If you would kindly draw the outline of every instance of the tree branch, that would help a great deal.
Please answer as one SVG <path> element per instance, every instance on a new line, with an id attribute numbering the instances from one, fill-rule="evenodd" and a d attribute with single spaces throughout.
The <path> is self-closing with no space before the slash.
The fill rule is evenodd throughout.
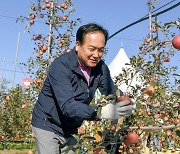
<path id="1" fill-rule="evenodd" d="M 128 128 L 132 130 L 133 129 L 149 130 L 154 130 L 165 129 L 169 129 L 176 128 L 180 127 L 180 123 L 175 125 L 161 126 L 142 126 L 144 127 L 133 126 Z"/>

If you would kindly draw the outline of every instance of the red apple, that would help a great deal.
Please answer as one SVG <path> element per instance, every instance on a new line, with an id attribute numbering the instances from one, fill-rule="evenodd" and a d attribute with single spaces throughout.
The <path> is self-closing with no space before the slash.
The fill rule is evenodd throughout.
<path id="1" fill-rule="evenodd" d="M 62 8 L 67 9 L 69 7 L 66 5 Z"/>
<path id="2" fill-rule="evenodd" d="M 147 67 L 145 66 L 141 68 L 143 69 L 142 70 L 146 71 L 147 69 Z"/>
<path id="3" fill-rule="evenodd" d="M 59 43 L 64 44 L 65 42 L 65 40 L 63 39 L 59 41 L 61 42 Z"/>
<path id="4" fill-rule="evenodd" d="M 34 24 L 34 20 L 32 18 L 30 21 L 31 26 L 32 25 Z"/>
<path id="5" fill-rule="evenodd" d="M 150 96 L 152 96 L 155 92 L 154 88 L 152 86 L 148 86 L 147 88 L 146 86 L 146 93 Z"/>
<path id="6" fill-rule="evenodd" d="M 59 43 L 58 46 L 61 47 L 64 45 L 61 43 Z"/>
<path id="7" fill-rule="evenodd" d="M 42 54 L 46 51 L 44 50 L 40 50 L 39 54 L 42 55 L 44 55 Z"/>
<path id="8" fill-rule="evenodd" d="M 179 49 L 180 49 L 180 35 L 178 35 L 174 37 L 172 41 L 172 44 L 174 48 Z"/>
<path id="9" fill-rule="evenodd" d="M 59 35 L 56 35 L 55 38 L 58 39 L 59 39 Z"/>
<path id="10" fill-rule="evenodd" d="M 0 136 L 0 141 L 4 140 L 5 136 L 3 135 Z"/>
<path id="11" fill-rule="evenodd" d="M 170 119 L 167 117 L 168 116 L 164 117 L 164 121 L 168 121 Z"/>
<path id="12" fill-rule="evenodd" d="M 35 10 L 36 12 L 37 8 L 35 6 L 32 8 L 34 12 Z"/>
<path id="13" fill-rule="evenodd" d="M 46 3 L 46 8 L 50 9 L 49 8 L 51 7 L 51 4 L 50 3 Z"/>
<path id="14" fill-rule="evenodd" d="M 131 147 L 129 150 L 129 153 L 134 153 L 134 151 Z"/>
<path id="15" fill-rule="evenodd" d="M 119 102 L 127 100 L 131 102 L 127 105 L 132 105 L 133 104 L 132 100 L 128 97 L 124 96 L 121 96 L 117 98 L 118 103 Z"/>
<path id="16" fill-rule="evenodd" d="M 31 16 L 32 19 L 35 19 L 36 16 L 33 14 Z"/>
<path id="17" fill-rule="evenodd" d="M 6 101 L 9 101 L 10 100 L 10 96 L 8 95 L 5 97 Z"/>
<path id="18" fill-rule="evenodd" d="M 166 136 L 170 136 L 172 134 L 170 130 L 167 130 L 166 134 L 168 135 Z"/>
<path id="19" fill-rule="evenodd" d="M 147 37 L 146 40 L 147 44 L 148 43 L 151 41 L 151 37 Z"/>
<path id="20" fill-rule="evenodd" d="M 35 41 L 37 40 L 37 37 L 34 35 L 32 39 Z"/>
<path id="21" fill-rule="evenodd" d="M 160 115 L 159 114 L 155 114 L 154 117 L 156 119 L 158 119 Z"/>
<path id="22" fill-rule="evenodd" d="M 164 62 L 170 62 L 170 58 L 166 57 L 164 60 Z"/>
<path id="23" fill-rule="evenodd" d="M 44 51 L 46 51 L 47 50 L 47 46 L 43 46 L 42 49 Z"/>
<path id="24" fill-rule="evenodd" d="M 157 32 L 157 28 L 158 27 L 154 26 L 153 25 L 152 30 L 154 33 Z"/>
<path id="25" fill-rule="evenodd" d="M 139 137 L 136 133 L 130 132 L 129 132 L 124 141 L 124 144 L 127 146 L 134 144 L 137 144 L 139 141 Z"/>
<path id="26" fill-rule="evenodd" d="M 21 108 L 23 109 L 27 107 L 28 103 L 25 101 L 23 101 L 22 104 Z"/>
<path id="27" fill-rule="evenodd" d="M 78 128 L 78 133 L 79 135 L 83 135 L 85 132 L 84 128 L 83 127 L 79 127 L 81 128 Z"/>
<path id="28" fill-rule="evenodd" d="M 95 149 L 93 152 L 93 154 L 103 154 L 104 153 L 104 149 L 102 148 L 98 148 L 100 149 Z"/>
<path id="29" fill-rule="evenodd" d="M 61 6 L 63 8 L 67 6 L 64 2 Z"/>
<path id="30" fill-rule="evenodd" d="M 64 21 L 66 21 L 67 20 L 67 16 L 63 16 L 62 19 Z"/>
<path id="31" fill-rule="evenodd" d="M 166 48 L 166 44 L 163 44 L 162 47 L 165 48 Z"/>
<path id="32" fill-rule="evenodd" d="M 116 130 L 116 126 L 112 125 L 110 129 L 111 131 L 115 131 Z"/>
<path id="33" fill-rule="evenodd" d="M 56 7 L 59 9 L 61 9 L 61 6 L 59 5 Z"/>
<path id="34" fill-rule="evenodd" d="M 44 45 L 43 41 L 42 43 L 41 41 L 40 46 L 43 47 Z"/>
<path id="35" fill-rule="evenodd" d="M 40 8 L 43 10 L 47 9 L 46 8 L 46 6 L 44 5 Z"/>
<path id="36" fill-rule="evenodd" d="M 33 154 L 34 153 L 33 150 L 28 150 L 28 154 Z"/>

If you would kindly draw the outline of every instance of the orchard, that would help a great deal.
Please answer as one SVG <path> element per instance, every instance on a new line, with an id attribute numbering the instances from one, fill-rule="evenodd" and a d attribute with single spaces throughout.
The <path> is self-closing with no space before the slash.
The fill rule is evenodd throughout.
<path id="1" fill-rule="evenodd" d="M 128 88 L 124 94 L 124 97 L 120 97 L 118 90 L 117 93 L 117 101 L 128 100 L 135 106 L 134 112 L 131 116 L 122 118 L 117 121 L 110 121 L 106 120 L 102 121 L 92 122 L 85 121 L 83 125 L 79 129 L 84 133 L 80 133 L 77 136 L 79 143 L 76 148 L 79 153 L 94 153 L 98 154 L 115 153 L 166 153 L 170 152 L 175 153 L 179 153 L 180 143 L 180 112 L 179 108 L 180 104 L 180 84 L 179 75 L 177 72 L 177 66 L 172 66 L 168 64 L 178 51 L 179 53 L 179 38 L 180 20 L 167 22 L 162 24 L 153 19 L 152 22 L 153 27 L 147 37 L 145 36 L 144 40 L 139 46 L 139 54 L 130 58 L 130 62 L 124 69 L 115 79 L 116 85 L 120 87 L 125 82 Z M 104 104 L 108 103 L 109 98 L 113 98 L 115 96 L 101 96 L 97 104 Z M 133 86 L 131 84 L 134 78 L 140 83 Z M 93 101 L 91 105 L 95 105 Z"/>
<path id="2" fill-rule="evenodd" d="M 94 154 L 133 153 L 140 153 L 167 152 L 170 150 L 175 153 L 180 151 L 180 82 L 179 78 L 180 74 L 177 73 L 178 66 L 173 66 L 169 65 L 172 59 L 180 49 L 180 37 L 179 33 L 180 27 L 180 19 L 173 21 L 168 21 L 165 23 L 161 23 L 153 18 L 151 22 L 151 32 L 144 37 L 142 42 L 139 46 L 138 54 L 130 58 L 130 62 L 114 80 L 115 84 L 119 87 L 126 82 L 127 89 L 122 98 L 117 90 L 116 96 L 107 96 L 101 95 L 97 102 L 93 99 L 91 103 L 92 107 L 99 104 L 107 104 L 109 99 L 113 99 L 117 97 L 117 101 L 129 100 L 134 106 L 134 111 L 131 116 L 123 117 L 115 121 L 108 120 L 94 121 L 84 121 L 83 125 L 78 130 L 78 134 L 74 136 L 78 141 L 77 145 L 68 148 L 67 150 L 75 149 L 77 154 L 90 153 Z M 22 65 L 28 72 L 33 81 L 29 88 L 24 88 L 18 85 L 8 91 L 3 84 L 0 97 L 2 104 L 0 110 L 1 115 L 0 140 L 4 143 L 8 141 L 27 141 L 33 143 L 34 137 L 31 131 L 31 115 L 32 109 L 46 77 L 48 68 L 53 60 L 60 55 L 70 51 L 70 46 L 72 42 L 73 38 L 74 29 L 80 21 L 78 17 L 75 21 L 71 16 L 74 12 L 71 0 L 67 0 L 56 2 L 49 0 L 37 0 L 36 3 L 32 3 L 28 17 L 21 17 L 17 20 L 23 22 L 28 21 L 28 25 L 24 28 L 32 35 L 32 40 L 34 44 L 33 56 L 28 59 L 27 63 L 22 63 Z M 50 30 L 44 32 L 40 31 L 34 32 L 30 29 L 40 21 Z M 131 85 L 133 79 L 135 79 L 140 83 L 133 86 Z M 30 147 L 35 148 L 32 144 Z"/>

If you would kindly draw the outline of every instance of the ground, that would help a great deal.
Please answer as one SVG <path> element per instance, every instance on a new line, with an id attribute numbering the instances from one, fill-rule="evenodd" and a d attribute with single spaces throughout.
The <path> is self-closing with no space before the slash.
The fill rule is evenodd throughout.
<path id="1" fill-rule="evenodd" d="M 32 150 L 0 150 L 0 154 L 34 154 Z"/>

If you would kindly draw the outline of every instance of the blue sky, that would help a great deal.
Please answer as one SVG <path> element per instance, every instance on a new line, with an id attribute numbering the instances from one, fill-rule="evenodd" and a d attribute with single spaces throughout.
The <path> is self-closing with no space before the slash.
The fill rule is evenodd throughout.
<path id="1" fill-rule="evenodd" d="M 16 23 L 16 19 L 20 16 L 28 16 L 30 5 L 34 0 L 21 0 L 13 1 L 7 0 L 1 2 L 0 9 L 0 32 L 1 36 L 0 51 L 0 79 L 2 76 L 12 82 L 13 76 L 14 65 L 13 61 L 15 60 L 17 44 L 18 33 L 21 33 L 18 54 L 18 62 L 26 62 L 28 58 L 32 55 L 33 51 L 34 43 L 31 39 L 32 36 L 25 31 L 25 24 L 20 22 Z M 129 24 L 141 18 L 148 14 L 148 8 L 147 1 L 133 0 L 105 0 L 101 1 L 95 0 L 72 0 L 75 10 L 73 17 L 76 18 L 81 17 L 82 22 L 78 24 L 78 26 L 91 22 L 95 22 L 102 25 L 108 30 L 110 35 Z M 109 64 L 115 56 L 119 50 L 123 41 L 123 46 L 129 58 L 133 56 L 133 55 L 137 55 L 139 46 L 144 38 L 146 37 L 149 32 L 149 22 L 150 21 L 146 20 L 131 27 L 123 31 L 108 41 L 107 46 L 109 50 L 105 58 L 106 63 Z M 158 17 L 158 20 L 162 22 L 162 23 L 175 20 L 179 17 L 180 11 L 179 6 L 174 9 Z M 28 77 L 28 74 L 23 73 L 18 64 L 16 70 L 18 71 L 16 74 L 15 83 L 21 83 L 23 77 Z M 154 6 L 157 8 L 173 0 L 161 0 Z M 174 59 L 171 59 L 171 63 L 177 65 L 177 62 L 179 62 L 180 56 L 179 51 L 177 55 Z M 160 11 L 179 2 L 176 0 L 174 2 L 159 11 Z M 39 29 L 32 29 L 36 32 Z M 5 57 L 5 63 L 2 63 Z M 4 65 L 4 73 L 2 69 Z"/>

